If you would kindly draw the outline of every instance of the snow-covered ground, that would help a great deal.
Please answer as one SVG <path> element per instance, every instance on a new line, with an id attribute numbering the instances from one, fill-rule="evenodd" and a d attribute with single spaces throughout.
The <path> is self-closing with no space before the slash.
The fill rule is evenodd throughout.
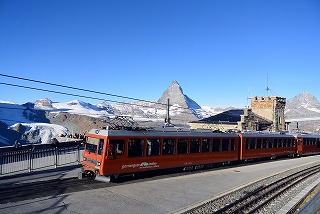
<path id="1" fill-rule="evenodd" d="M 27 108 L 21 105 L 10 102 L 6 102 L 0 101 L 0 121 L 1 121 L 7 124 L 9 128 L 13 128 L 19 124 L 20 124 L 26 128 L 25 133 L 26 134 L 38 129 L 39 137 L 42 143 L 49 143 L 51 138 L 59 136 L 62 134 L 66 134 L 68 131 L 65 127 L 58 125 L 46 123 L 37 123 L 33 121 L 26 118 L 27 114 L 31 112 L 25 111 Z M 5 145 L 12 145 L 13 142 L 0 134 L 0 142 Z"/>
<path id="2" fill-rule="evenodd" d="M 105 116 L 111 118 L 119 114 L 133 116 L 134 120 L 139 121 L 163 121 L 166 114 L 166 106 L 160 107 L 151 102 L 138 102 L 132 105 L 129 103 L 123 104 L 119 103 L 112 106 L 105 102 L 95 105 L 77 100 L 73 100 L 69 102 L 53 102 L 46 98 L 38 100 L 34 104 L 34 109 L 38 109 L 45 110 L 53 114 L 57 114 L 61 112 L 66 112 L 71 114 L 84 115 L 92 117 L 98 117 Z M 16 103 L 7 101 L 0 101 L 0 121 L 4 122 L 12 129 L 19 124 L 20 124 L 26 128 L 25 135 L 34 131 L 37 130 L 41 143 L 49 143 L 52 138 L 57 137 L 63 134 L 68 134 L 68 130 L 65 127 L 58 125 L 46 123 L 37 123 L 29 119 L 28 114 L 33 114 L 33 112 L 28 110 L 27 105 L 20 105 Z M 208 117 L 218 113 L 214 108 L 206 106 L 202 108 L 193 109 L 193 111 L 198 118 Z M 179 115 L 186 112 L 186 109 L 174 103 L 170 108 L 170 116 Z M 0 133 L 0 141 L 4 144 L 10 144 L 11 142 Z M 117 113 L 113 112 L 117 110 Z"/>

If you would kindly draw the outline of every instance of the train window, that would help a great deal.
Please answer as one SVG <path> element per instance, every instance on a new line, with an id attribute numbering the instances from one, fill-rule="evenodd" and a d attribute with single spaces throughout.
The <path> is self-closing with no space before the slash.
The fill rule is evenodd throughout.
<path id="1" fill-rule="evenodd" d="M 202 152 L 210 152 L 210 139 L 202 139 Z"/>
<path id="2" fill-rule="evenodd" d="M 273 139 L 268 139 L 268 148 L 273 148 Z"/>
<path id="3" fill-rule="evenodd" d="M 273 148 L 278 148 L 278 139 L 276 139 L 278 138 L 274 139 Z"/>
<path id="4" fill-rule="evenodd" d="M 161 140 L 159 139 L 147 139 L 147 156 L 155 156 L 160 155 L 160 144 Z"/>
<path id="5" fill-rule="evenodd" d="M 87 141 L 85 145 L 85 150 L 89 152 L 96 153 L 97 151 L 97 150 L 99 143 L 99 139 L 90 137 L 89 138 L 88 136 Z"/>
<path id="6" fill-rule="evenodd" d="M 223 139 L 222 142 L 222 151 L 228 151 L 229 149 L 230 139 Z"/>
<path id="7" fill-rule="evenodd" d="M 213 139 L 213 146 L 212 150 L 213 152 L 217 152 L 220 151 L 220 139 Z"/>
<path id="8" fill-rule="evenodd" d="M 100 156 L 102 154 L 104 145 L 104 139 L 99 139 L 98 153 Z"/>
<path id="9" fill-rule="evenodd" d="M 114 154 L 119 155 L 123 155 L 124 153 L 124 144 L 125 140 L 110 140 L 109 143 L 108 151 L 108 155 L 112 155 Z"/>
<path id="10" fill-rule="evenodd" d="M 295 146 L 294 145 L 294 139 L 289 139 L 289 147 Z"/>
<path id="11" fill-rule="evenodd" d="M 85 150 L 89 152 L 95 153 L 97 149 L 97 145 L 92 144 L 88 143 L 86 143 L 85 146 Z"/>
<path id="12" fill-rule="evenodd" d="M 291 147 L 291 142 L 293 141 L 291 139 L 287 139 L 287 147 Z"/>
<path id="13" fill-rule="evenodd" d="M 139 157 L 143 156 L 144 152 L 144 139 L 129 139 L 128 142 L 128 157 Z"/>
<path id="14" fill-rule="evenodd" d="M 312 145 L 316 145 L 315 138 L 312 138 Z"/>
<path id="15" fill-rule="evenodd" d="M 262 143 L 262 148 L 268 148 L 268 140 L 265 138 L 263 138 Z"/>
<path id="16" fill-rule="evenodd" d="M 284 147 L 283 144 L 284 139 L 280 138 L 278 141 L 278 147 Z"/>
<path id="17" fill-rule="evenodd" d="M 175 139 L 164 139 L 163 142 L 162 154 L 165 155 L 175 154 Z"/>
<path id="18" fill-rule="evenodd" d="M 231 150 L 234 151 L 236 150 L 235 143 L 235 139 L 231 139 Z"/>
<path id="19" fill-rule="evenodd" d="M 257 138 L 256 148 L 258 149 L 262 148 L 262 139 L 261 138 Z"/>
<path id="20" fill-rule="evenodd" d="M 250 148 L 250 142 L 248 138 L 245 138 L 246 142 L 246 150 L 249 150 Z"/>
<path id="21" fill-rule="evenodd" d="M 250 149 L 256 149 L 256 138 L 250 138 Z"/>
<path id="22" fill-rule="evenodd" d="M 177 152 L 179 154 L 184 154 L 188 153 L 188 146 L 189 140 L 187 139 L 178 139 Z"/>
<path id="23" fill-rule="evenodd" d="M 200 139 L 194 139 L 194 138 L 190 140 L 190 153 L 199 153 L 200 151 Z"/>
<path id="24" fill-rule="evenodd" d="M 320 139 L 318 137 L 317 142 L 317 148 L 320 148 Z"/>

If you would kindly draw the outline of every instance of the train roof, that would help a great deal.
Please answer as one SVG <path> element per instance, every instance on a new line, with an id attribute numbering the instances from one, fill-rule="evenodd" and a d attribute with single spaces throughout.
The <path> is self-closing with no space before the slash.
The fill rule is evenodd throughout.
<path id="1" fill-rule="evenodd" d="M 272 137 L 270 138 L 274 137 L 278 137 L 277 138 L 281 137 L 286 138 L 292 138 L 295 136 L 293 135 L 288 133 L 272 132 L 242 132 L 238 134 L 244 137 Z"/>
<path id="2" fill-rule="evenodd" d="M 166 128 L 147 129 L 143 130 L 112 130 L 107 128 L 105 129 L 93 129 L 88 132 L 88 134 L 92 134 L 104 136 L 112 136 L 116 137 L 117 136 L 121 137 L 123 136 L 128 137 L 132 136 L 133 137 L 137 137 L 141 136 L 142 137 L 146 136 L 153 137 L 208 137 L 238 137 L 237 133 L 216 133 L 209 129 L 194 129 L 196 130 L 184 128 L 168 127 L 164 127 Z"/>
<path id="3" fill-rule="evenodd" d="M 297 137 L 312 138 L 320 138 L 320 135 L 319 134 L 305 133 L 296 133 L 293 135 Z"/>

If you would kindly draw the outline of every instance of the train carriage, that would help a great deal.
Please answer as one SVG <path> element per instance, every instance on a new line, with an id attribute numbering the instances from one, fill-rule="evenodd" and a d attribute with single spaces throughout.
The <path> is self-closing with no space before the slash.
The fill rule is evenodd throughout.
<path id="1" fill-rule="evenodd" d="M 241 140 L 239 160 L 244 160 L 252 159 L 267 158 L 274 158 L 280 156 L 294 156 L 296 152 L 295 140 L 295 136 L 291 135 L 292 134 L 272 133 L 248 132 L 238 133 Z"/>
<path id="2" fill-rule="evenodd" d="M 316 134 L 304 134 L 300 133 L 295 135 L 297 143 L 297 155 L 299 156 L 315 154 L 320 153 L 320 135 Z"/>
<path id="3" fill-rule="evenodd" d="M 123 174 L 135 173 L 144 171 L 171 168 L 183 168 L 187 169 L 200 168 L 207 164 L 235 161 L 238 161 L 239 155 L 239 136 L 235 133 L 213 133 L 212 131 L 204 130 L 197 131 L 186 129 L 186 130 L 174 128 L 163 128 L 158 130 L 144 130 L 134 131 L 122 130 L 94 129 L 87 133 L 86 138 L 87 142 L 84 151 L 83 170 L 80 176 L 91 174 L 98 180 L 102 180 L 109 179 L 110 176 L 116 177 Z"/>

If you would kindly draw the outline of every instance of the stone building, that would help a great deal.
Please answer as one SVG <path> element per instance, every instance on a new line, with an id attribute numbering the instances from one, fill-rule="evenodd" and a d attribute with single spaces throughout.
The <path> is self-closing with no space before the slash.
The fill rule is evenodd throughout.
<path id="1" fill-rule="evenodd" d="M 285 118 L 284 113 L 286 101 L 286 98 L 273 96 L 274 97 L 257 97 L 257 96 L 252 98 L 251 103 L 252 112 L 268 119 L 272 121 L 271 131 L 275 131 L 276 132 L 281 131 L 285 131 Z"/>
<path id="2" fill-rule="evenodd" d="M 231 131 L 264 131 L 281 132 L 286 130 L 286 127 L 284 119 L 284 111 L 285 107 L 286 99 L 281 97 L 253 97 L 251 100 L 251 108 L 237 109 L 229 110 L 213 116 L 197 121 L 188 122 L 193 129 L 200 128 L 211 129 L 224 132 Z"/>

